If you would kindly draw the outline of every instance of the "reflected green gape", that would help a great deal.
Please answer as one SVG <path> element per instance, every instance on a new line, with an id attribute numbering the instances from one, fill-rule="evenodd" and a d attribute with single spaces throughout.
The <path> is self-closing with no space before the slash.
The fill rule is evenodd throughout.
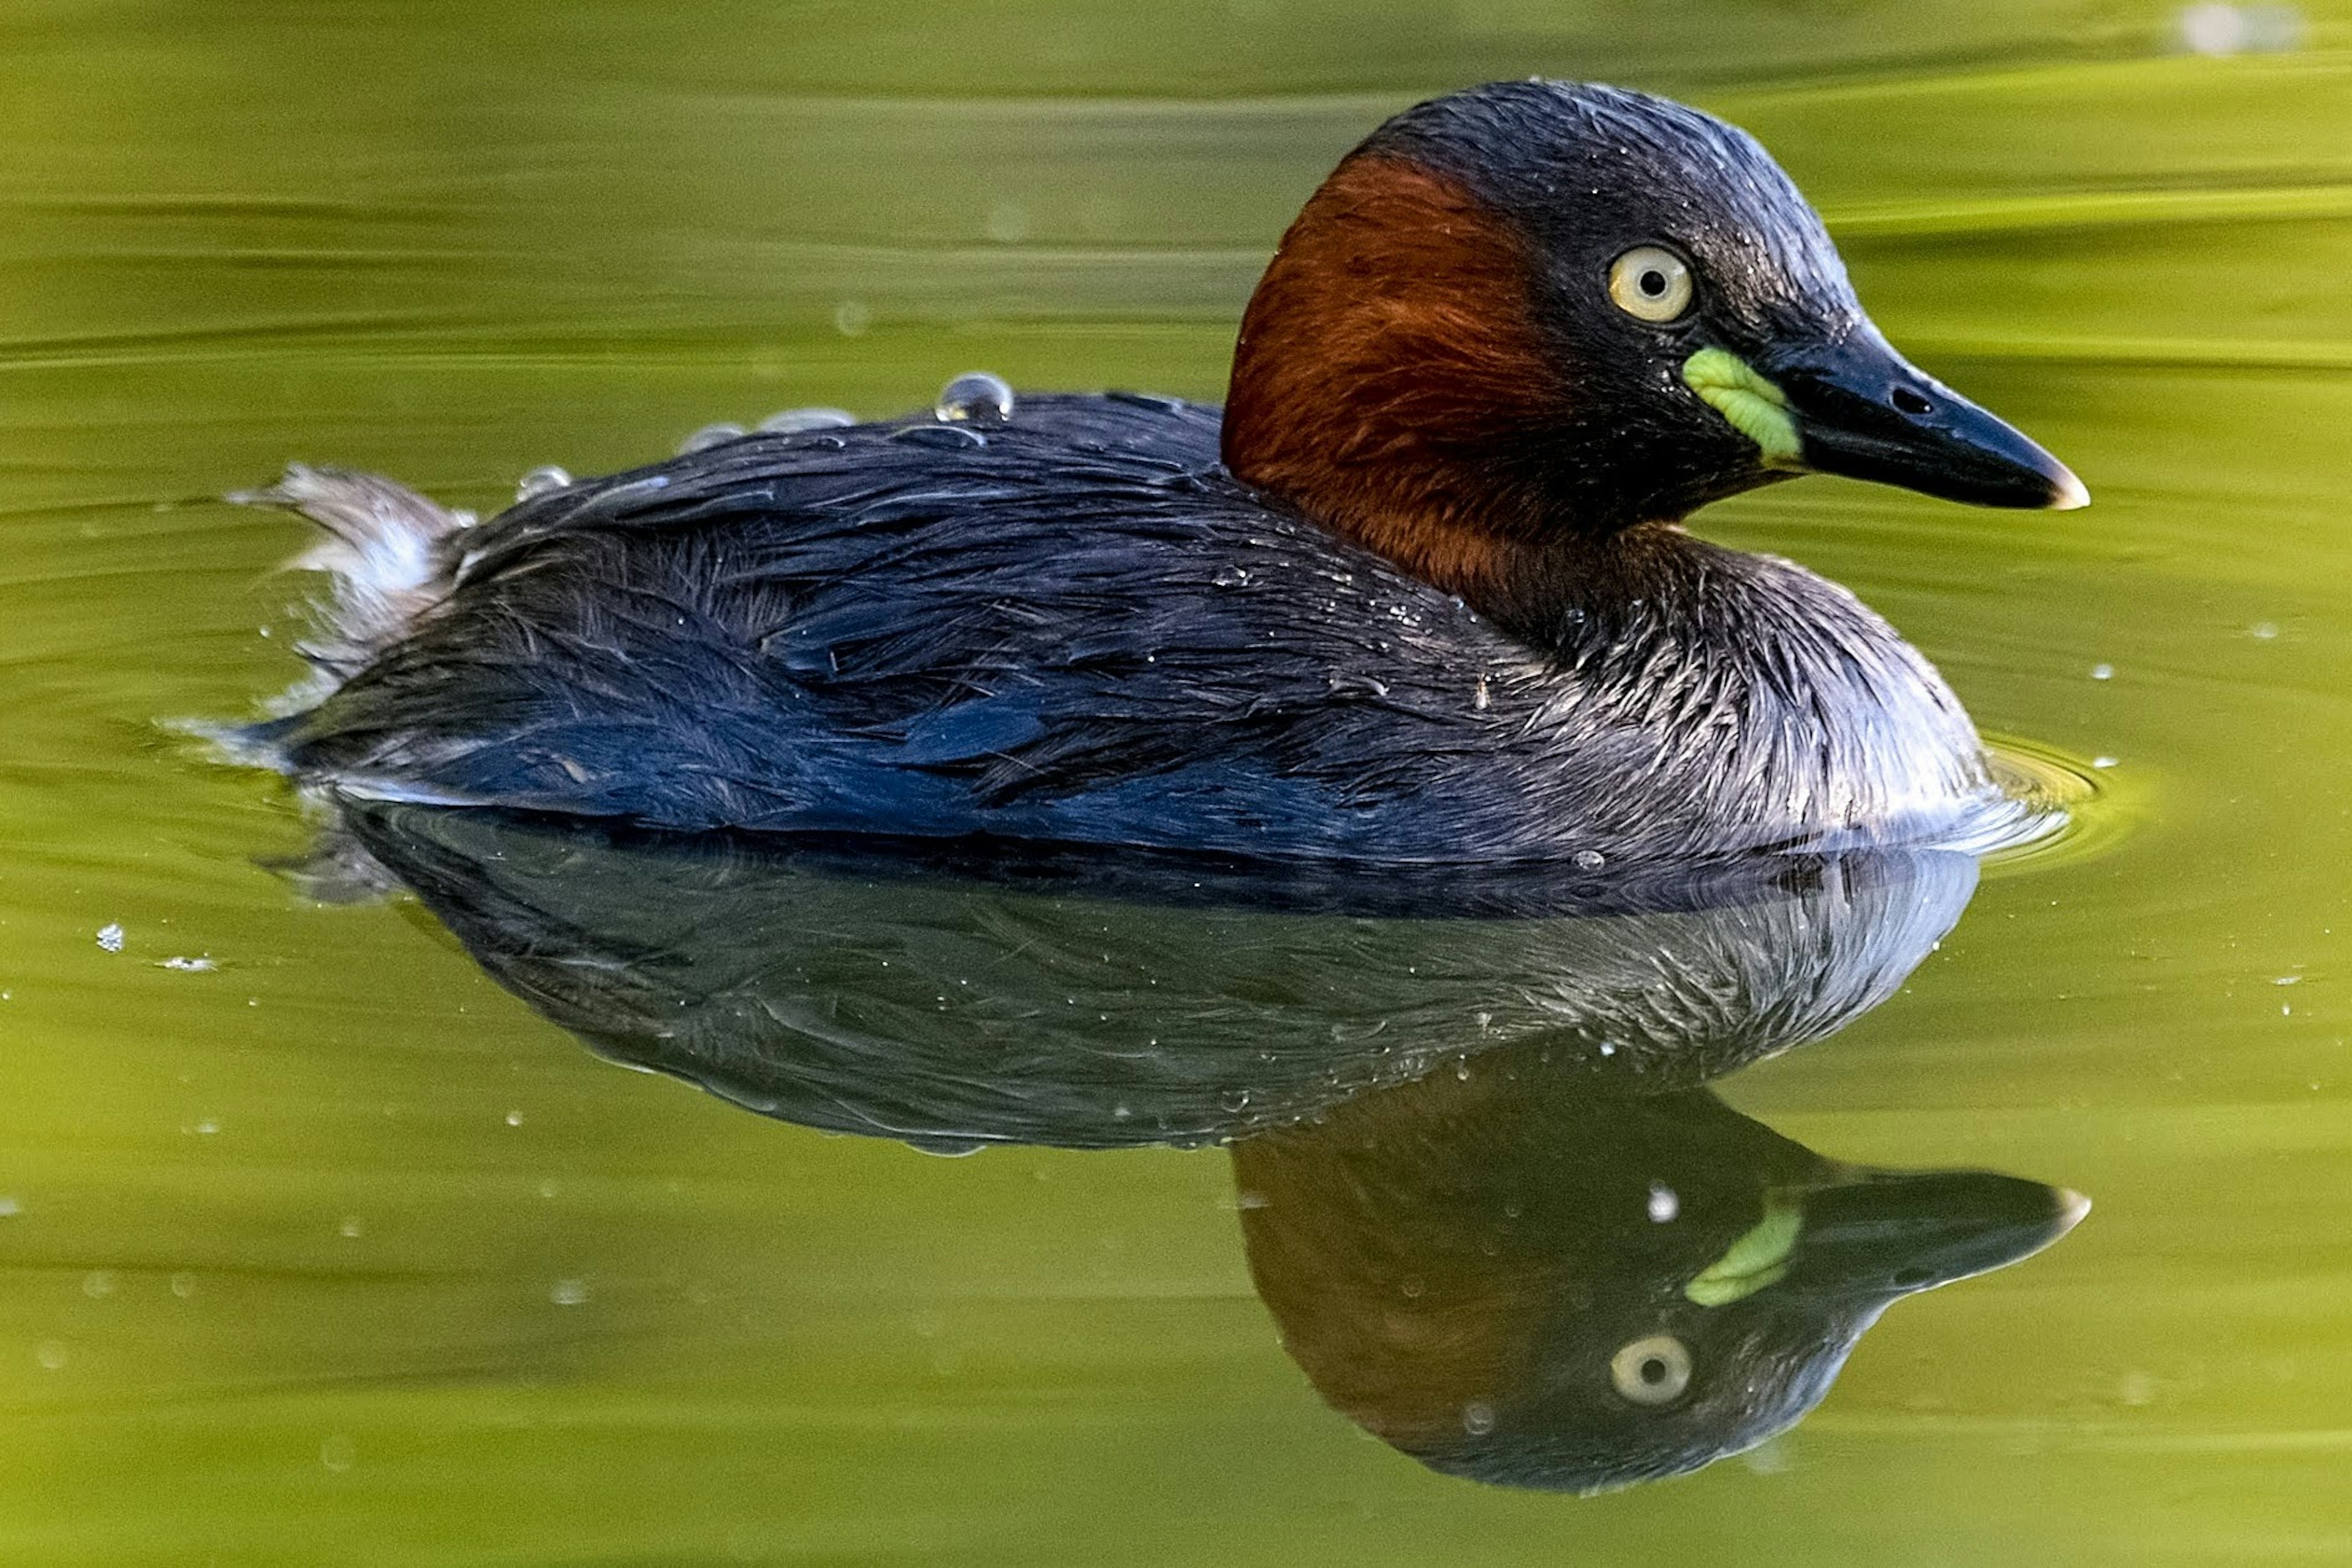
<path id="1" fill-rule="evenodd" d="M 1787 1274 L 1790 1255 L 1804 1222 L 1801 1195 L 1775 1188 L 1763 1194 L 1764 1215 L 1754 1226 L 1740 1235 L 1724 1254 L 1690 1280 L 1683 1291 L 1686 1299 L 1702 1307 L 1724 1306 L 1776 1283 Z"/>

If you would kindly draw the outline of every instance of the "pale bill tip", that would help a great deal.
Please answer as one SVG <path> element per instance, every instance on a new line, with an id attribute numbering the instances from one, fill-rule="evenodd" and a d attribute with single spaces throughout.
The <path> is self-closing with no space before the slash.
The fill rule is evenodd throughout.
<path id="1" fill-rule="evenodd" d="M 2078 510 L 2090 505 L 2091 496 L 2086 487 L 2071 470 L 2062 468 L 2055 483 L 2053 499 L 2048 503 L 2048 510 Z"/>
<path id="2" fill-rule="evenodd" d="M 2056 1191 L 2061 1231 L 2070 1230 L 2090 1212 L 2092 1205 L 2090 1198 L 2076 1191 L 2063 1188 Z"/>

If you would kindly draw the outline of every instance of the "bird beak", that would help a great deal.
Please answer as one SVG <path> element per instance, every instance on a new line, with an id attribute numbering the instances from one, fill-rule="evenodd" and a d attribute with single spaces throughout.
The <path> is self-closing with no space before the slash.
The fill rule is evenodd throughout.
<path id="1" fill-rule="evenodd" d="M 1802 468 L 1897 486 L 1943 499 L 1992 507 L 2072 510 L 2089 504 L 2088 489 L 2067 468 L 2021 432 L 1913 367 L 1873 330 L 1864 330 L 1830 347 L 1814 345 L 1765 357 L 1758 369 L 1780 393 L 1796 428 Z"/>
<path id="2" fill-rule="evenodd" d="M 1875 1298 L 1889 1300 L 2011 1265 L 2052 1244 L 2073 1228 L 2090 1209 L 2089 1199 L 2067 1190 L 1987 1172 L 1899 1173 L 1853 1169 L 1833 1184 L 1801 1194 L 1802 1222 L 1790 1256 L 1785 1289 L 1847 1300 Z"/>

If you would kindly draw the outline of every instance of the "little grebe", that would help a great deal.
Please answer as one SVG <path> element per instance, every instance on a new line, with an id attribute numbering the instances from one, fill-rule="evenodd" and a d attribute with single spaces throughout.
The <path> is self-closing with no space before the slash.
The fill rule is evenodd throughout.
<path id="1" fill-rule="evenodd" d="M 1706 502 L 1810 470 L 1851 475 L 1983 505 L 2072 508 L 2088 500 L 2074 475 L 2027 438 L 1906 363 L 1864 316 L 1817 216 L 1757 142 L 1696 110 L 1610 87 L 1528 81 L 1478 87 L 1407 110 L 1348 155 L 1291 226 L 1245 311 L 1225 410 L 1135 395 L 979 396 L 893 423 L 793 422 L 614 477 L 550 486 L 482 523 L 372 477 L 299 468 L 257 498 L 306 512 L 331 536 L 303 562 L 336 573 L 310 707 L 239 732 L 246 753 L 344 795 L 625 820 L 665 828 L 992 838 L 1371 862 L 1570 858 L 1586 868 L 1769 849 L 1969 839 L 2011 814 L 1961 704 L 1924 658 L 1848 592 L 1790 563 L 1696 541 L 1680 521 Z"/>

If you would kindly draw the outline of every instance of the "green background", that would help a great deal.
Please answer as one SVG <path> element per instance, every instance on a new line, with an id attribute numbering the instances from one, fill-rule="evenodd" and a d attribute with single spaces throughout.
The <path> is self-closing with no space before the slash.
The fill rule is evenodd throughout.
<path id="1" fill-rule="evenodd" d="M 2257 16 L 2273 47 L 2217 59 L 2186 50 L 2176 7 L 2136 1 L 1234 4 L 1180 11 L 1094 4 L 113 4 L 18 0 L 0 15 L 0 1563 L 2045 1563 L 2352 1560 L 2352 1064 L 2342 958 L 2352 745 L 2352 573 L 2341 507 L 2352 443 L 2352 8 Z M 2113 759 L 2105 849 L 1998 876 L 1903 994 L 1845 1035 L 1730 1080 L 1731 1101 L 1831 1155 L 1898 1165 L 1983 1164 L 2084 1189 L 2097 1212 L 2046 1257 L 1894 1309 L 1815 1416 L 1759 1454 L 1684 1480 L 1588 1501 L 1488 1489 L 1427 1473 L 1328 1412 L 1282 1352 L 1244 1271 L 1223 1153 L 993 1152 L 962 1162 L 761 1121 L 669 1081 L 616 1072 L 499 992 L 413 906 L 313 908 L 254 862 L 303 842 L 300 813 L 271 779 L 213 767 L 157 720 L 241 711 L 292 678 L 295 524 L 208 500 L 299 458 L 383 468 L 456 504 L 492 507 L 537 463 L 596 472 L 660 456 L 696 426 L 812 402 L 895 413 L 974 366 L 1037 388 L 1128 385 L 1214 398 L 1240 306 L 1280 227 L 1337 155 L 1390 110 L 1452 85 L 1528 73 L 1599 78 L 1685 96 L 1754 130 L 1822 206 L 1880 324 L 1925 366 L 2035 433 L 2085 477 L 2098 504 L 2067 515 L 1984 514 L 1820 479 L 1705 513 L 1710 536 L 1789 553 L 1856 588 L 1939 662 L 1987 730 Z"/>

